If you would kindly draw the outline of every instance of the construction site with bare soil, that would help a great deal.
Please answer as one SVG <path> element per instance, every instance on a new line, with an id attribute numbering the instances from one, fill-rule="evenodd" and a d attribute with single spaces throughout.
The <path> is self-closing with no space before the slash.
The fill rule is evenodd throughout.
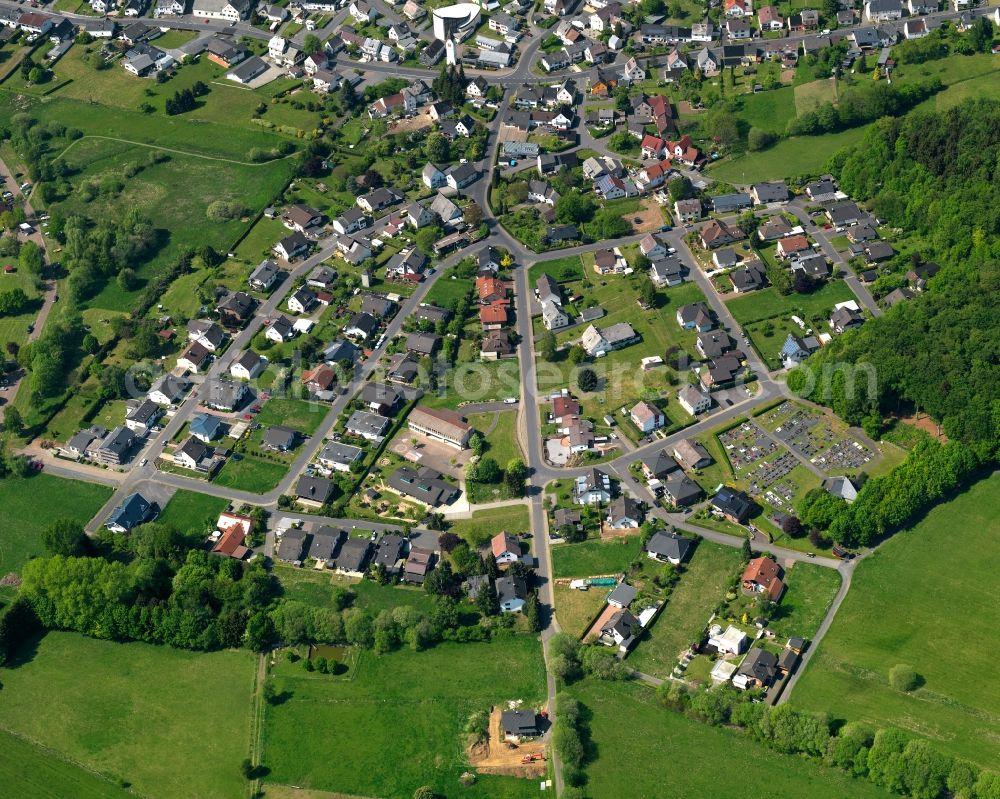
<path id="1" fill-rule="evenodd" d="M 501 725 L 502 708 L 494 707 L 490 713 L 488 730 L 486 738 L 476 741 L 469 747 L 467 752 L 470 764 L 480 773 L 527 778 L 544 778 L 547 773 L 547 744 L 536 740 L 517 743 L 506 740 Z"/>

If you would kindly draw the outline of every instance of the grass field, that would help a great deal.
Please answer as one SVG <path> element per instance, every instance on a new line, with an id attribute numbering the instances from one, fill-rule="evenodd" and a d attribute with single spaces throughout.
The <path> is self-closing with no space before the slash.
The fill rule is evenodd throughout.
<path id="1" fill-rule="evenodd" d="M 536 282 L 542 274 L 548 274 L 558 282 L 567 282 L 583 279 L 584 274 L 581 260 L 579 256 L 568 256 L 539 262 L 530 267 L 528 275 L 529 288 L 533 290 Z"/>
<path id="2" fill-rule="evenodd" d="M 608 354 L 592 363 L 574 364 L 566 357 L 552 363 L 536 359 L 538 387 L 542 393 L 572 385 L 576 389 L 576 375 L 581 368 L 592 368 L 600 378 L 596 392 L 580 392 L 581 401 L 591 400 L 612 410 L 623 404 L 633 404 L 649 392 L 656 397 L 674 390 L 664 383 L 665 373 L 663 369 L 644 372 L 637 367 L 641 358 L 653 355 L 663 356 L 669 347 L 676 345 L 694 354 L 695 333 L 681 329 L 676 323 L 675 315 L 678 307 L 705 299 L 698 285 L 693 282 L 659 292 L 660 306 L 644 311 L 637 304 L 639 285 L 649 279 L 643 273 L 626 278 L 598 279 L 591 285 L 577 283 L 572 286 L 589 300 L 593 300 L 605 310 L 607 314 L 595 324 L 602 328 L 621 322 L 628 322 L 641 338 L 640 342 Z M 556 338 L 559 346 L 566 346 L 580 339 L 586 327 L 578 327 L 559 333 Z M 673 402 L 667 410 L 683 413 Z M 602 415 L 608 411 L 602 409 L 598 415 Z"/>
<path id="3" fill-rule="evenodd" d="M 196 796 L 226 798 L 242 795 L 245 784 L 238 767 L 248 751 L 254 658 L 248 651 L 196 653 L 138 643 L 123 644 L 94 640 L 73 633 L 50 632 L 33 647 L 29 644 L 23 651 L 24 661 L 3 671 L 3 698 L 0 702 L 0 725 L 112 779 L 128 781 L 140 795 L 168 799 Z"/>
<path id="4" fill-rule="evenodd" d="M 785 572 L 786 591 L 770 624 L 770 629 L 780 638 L 799 636 L 809 639 L 814 636 L 836 594 L 841 582 L 839 574 L 835 570 L 812 564 L 799 562 Z"/>
<path id="5" fill-rule="evenodd" d="M 296 568 L 279 564 L 274 567 L 274 574 L 279 578 L 286 597 L 316 607 L 331 607 L 333 587 L 348 588 L 356 594 L 353 606 L 367 609 L 375 615 L 382 610 L 405 605 L 429 614 L 433 607 L 432 597 L 421 588 L 406 585 L 386 586 L 367 580 L 357 580 L 330 572 Z"/>
<path id="6" fill-rule="evenodd" d="M 740 550 L 703 540 L 697 546 L 665 607 L 651 627 L 648 638 L 641 639 L 627 661 L 632 668 L 660 677 L 669 676 L 681 653 L 688 645 L 697 640 L 708 621 L 713 609 L 724 596 L 726 586 L 740 565 Z"/>
<path id="7" fill-rule="evenodd" d="M 155 521 L 173 526 L 183 533 L 195 536 L 204 535 L 211 531 L 220 513 L 226 509 L 229 503 L 225 499 L 187 490 L 177 490 Z"/>
<path id="8" fill-rule="evenodd" d="M 14 342 L 19 345 L 24 344 L 27 338 L 27 326 L 34 322 L 41 304 L 38 300 L 38 292 L 35 288 L 35 279 L 28 271 L 20 270 L 10 274 L 0 271 L 0 291 L 8 291 L 19 288 L 33 301 L 24 313 L 13 315 L 5 315 L 0 318 L 0 341 L 7 342 Z M 0 269 L 10 264 L 17 266 L 17 257 L 0 257 Z"/>
<path id="9" fill-rule="evenodd" d="M 634 683 L 613 683 L 588 680 L 574 685 L 569 691 L 592 713 L 589 724 L 594 759 L 587 767 L 587 796 L 650 799 L 662 797 L 733 797 L 765 795 L 777 799 L 884 799 L 890 795 L 866 782 L 852 779 L 839 771 L 767 749 L 738 733 L 702 724 L 656 706 L 651 689 Z M 622 757 L 623 744 L 628 746 L 628 757 Z"/>
<path id="10" fill-rule="evenodd" d="M 111 489 L 101 485 L 56 477 L 42 473 L 23 479 L 0 479 L 0 507 L 4 521 L 0 542 L 0 576 L 13 571 L 19 571 L 26 561 L 44 552 L 41 536 L 45 528 L 58 519 L 69 518 L 84 524 L 89 521 L 111 495 Z M 0 589 L 0 597 L 8 589 Z"/>
<path id="11" fill-rule="evenodd" d="M 256 493 L 264 493 L 276 487 L 287 471 L 287 465 L 268 461 L 249 455 L 244 455 L 237 457 L 230 457 L 216 475 L 213 481 L 218 485 Z"/>
<path id="12" fill-rule="evenodd" d="M 152 152 L 148 147 L 97 138 L 84 138 L 75 142 L 65 150 L 64 159 L 75 172 L 74 185 L 116 177 L 124 179 L 125 188 L 119 193 L 86 200 L 76 192 L 52 207 L 68 215 L 82 211 L 93 216 L 114 214 L 127 207 L 137 208 L 150 218 L 161 232 L 163 244 L 152 258 L 137 267 L 140 277 L 146 278 L 173 261 L 181 250 L 207 244 L 224 253 L 246 226 L 238 219 L 218 223 L 208 222 L 205 209 L 216 200 L 237 201 L 253 213 L 270 202 L 289 175 L 291 163 L 283 160 L 262 165 L 246 165 L 174 153 L 163 163 L 150 165 L 147 160 Z M 136 293 L 123 291 L 114 280 L 89 303 L 94 307 L 128 311 Z M 124 169 L 131 164 L 143 166 L 138 174 L 125 180 Z M 197 307 L 188 305 L 175 311 L 193 311 Z"/>
<path id="13" fill-rule="evenodd" d="M 474 282 L 470 279 L 454 277 L 450 277 L 446 280 L 442 278 L 436 281 L 427 294 L 426 302 L 437 305 L 441 307 L 452 308 L 462 299 L 468 296 L 474 287 Z"/>
<path id="14" fill-rule="evenodd" d="M 800 115 L 813 110 L 825 103 L 835 103 L 837 95 L 836 85 L 833 80 L 826 78 L 794 86 L 794 102 L 796 115 Z"/>
<path id="15" fill-rule="evenodd" d="M 842 281 L 833 280 L 827 283 L 821 288 L 809 294 L 792 293 L 787 295 L 782 295 L 773 287 L 750 293 L 727 302 L 728 308 L 738 322 L 745 324 L 780 316 L 789 317 L 794 314 L 806 319 L 827 314 L 836 303 L 852 299 L 854 296 L 847 284 Z"/>
<path id="16" fill-rule="evenodd" d="M 768 91 L 744 95 L 739 99 L 742 104 L 742 110 L 739 115 L 748 125 L 777 134 L 783 133 L 789 121 L 796 116 L 797 100 L 793 88 L 789 86 Z"/>
<path id="17" fill-rule="evenodd" d="M 270 677 L 278 693 L 290 695 L 283 703 L 266 708 L 264 762 L 270 770 L 264 786 L 271 782 L 362 796 L 409 799 L 418 786 L 428 784 L 441 795 L 517 799 L 537 794 L 537 781 L 480 776 L 473 787 L 461 790 L 457 779 L 467 768 L 463 750 L 462 727 L 471 713 L 508 699 L 524 699 L 531 707 L 545 696 L 545 680 L 541 649 L 535 637 L 518 636 L 483 644 L 444 644 L 423 652 L 404 650 L 381 656 L 362 651 L 351 681 L 286 669 Z"/>
<path id="18" fill-rule="evenodd" d="M 73 797 L 77 799 L 124 799 L 133 795 L 114 783 L 94 773 L 61 758 L 52 752 L 41 748 L 6 731 L 0 730 L 0 783 L 10 795 L 25 799 L 56 799 L 60 797 Z"/>
<path id="19" fill-rule="evenodd" d="M 501 468 L 505 468 L 508 462 L 514 458 L 523 458 L 516 437 L 516 428 L 517 414 L 513 411 L 506 412 L 492 412 L 468 415 L 467 420 L 477 431 L 483 433 L 488 445 L 485 454 L 495 459 Z"/>
<path id="20" fill-rule="evenodd" d="M 498 532 L 505 531 L 515 533 L 525 532 L 531 529 L 527 505 L 512 505 L 473 512 L 472 518 L 452 521 L 450 525 L 450 531 L 461 536 L 475 546 L 483 545 Z"/>
<path id="21" fill-rule="evenodd" d="M 276 425 L 281 425 L 295 429 L 304 435 L 310 435 L 314 433 L 329 411 L 329 407 L 322 404 L 293 399 L 271 398 L 266 401 L 257 417 L 256 421 L 264 428 Z"/>
<path id="22" fill-rule="evenodd" d="M 983 675 L 991 673 L 1000 630 L 1000 604 L 996 600 L 995 564 L 999 553 L 1000 524 L 994 511 L 1000 502 L 1000 474 L 982 480 L 956 498 L 935 508 L 911 530 L 897 534 L 857 566 L 849 593 L 834 622 L 796 688 L 792 701 L 802 708 L 829 711 L 837 717 L 899 727 L 930 739 L 936 747 L 993 769 L 1000 768 L 1000 739 L 989 731 L 1000 729 L 1000 695 Z M 926 683 L 908 695 L 889 688 L 887 676 L 890 669 L 901 662 L 911 665 Z"/>
<path id="23" fill-rule="evenodd" d="M 748 152 L 709 168 L 708 174 L 715 179 L 735 184 L 746 185 L 757 181 L 774 180 L 821 173 L 830 156 L 838 150 L 859 143 L 867 130 L 866 125 L 837 133 L 806 137 L 794 137 L 783 140 L 770 149 L 758 152 Z"/>
<path id="24" fill-rule="evenodd" d="M 575 590 L 566 585 L 554 585 L 553 590 L 553 598 L 556 615 L 561 631 L 577 637 L 583 636 L 597 616 L 606 605 L 607 589 L 596 588 L 585 591 Z"/>
<path id="25" fill-rule="evenodd" d="M 640 540 L 638 536 L 630 536 L 605 541 L 595 540 L 572 544 L 560 544 L 551 548 L 553 578 L 585 577 L 623 572 L 640 552 Z"/>

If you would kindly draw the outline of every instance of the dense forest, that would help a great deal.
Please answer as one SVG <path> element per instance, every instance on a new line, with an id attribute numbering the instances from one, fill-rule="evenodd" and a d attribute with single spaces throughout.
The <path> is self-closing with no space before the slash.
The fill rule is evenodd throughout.
<path id="1" fill-rule="evenodd" d="M 867 417 L 919 409 L 939 421 L 946 436 L 970 446 L 982 461 L 996 458 L 1000 415 L 1000 230 L 1000 103 L 993 101 L 969 102 L 942 113 L 917 113 L 901 119 L 884 119 L 875 125 L 858 148 L 838 158 L 835 167 L 845 193 L 867 202 L 881 220 L 914 233 L 924 244 L 923 258 L 943 267 L 924 292 L 826 346 L 797 374 L 790 375 L 791 385 L 803 385 L 805 370 L 818 374 L 840 363 L 874 365 L 877 375 L 875 394 L 848 396 L 846 378 L 834 378 L 828 397 L 822 380 L 818 380 L 812 398 L 830 403 L 846 420 L 859 425 Z"/>
<path id="2" fill-rule="evenodd" d="M 867 203 L 882 221 L 911 232 L 921 246 L 921 257 L 942 267 L 923 292 L 830 343 L 789 376 L 789 385 L 798 391 L 811 384 L 810 399 L 830 405 L 841 416 L 877 437 L 886 418 L 919 410 L 934 418 L 954 447 L 922 446 L 911 453 L 905 487 L 895 474 L 867 483 L 848 518 L 828 519 L 834 539 L 859 544 L 902 523 L 928 502 L 959 484 L 975 467 L 996 461 L 1000 448 L 1000 266 L 1000 102 L 973 100 L 943 112 L 918 112 L 901 119 L 884 119 L 876 123 L 858 148 L 835 157 L 832 167 L 846 193 Z M 911 489 L 924 484 L 927 492 Z"/>

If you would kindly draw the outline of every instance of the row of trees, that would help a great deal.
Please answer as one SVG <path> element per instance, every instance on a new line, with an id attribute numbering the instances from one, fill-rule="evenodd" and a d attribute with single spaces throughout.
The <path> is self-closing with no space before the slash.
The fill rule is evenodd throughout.
<path id="1" fill-rule="evenodd" d="M 979 769 L 972 764 L 937 751 L 925 740 L 913 738 L 894 728 L 876 729 L 865 723 L 850 722 L 836 732 L 828 715 L 802 712 L 787 704 L 774 707 L 751 701 L 731 687 L 693 693 L 682 683 L 670 682 L 658 689 L 658 700 L 666 707 L 714 726 L 726 725 L 738 728 L 768 747 L 785 754 L 799 754 L 843 770 L 855 777 L 865 779 L 889 791 L 920 799 L 998 799 L 1000 795 L 1000 775 Z"/>
<path id="2" fill-rule="evenodd" d="M 849 546 L 869 544 L 907 524 L 917 515 L 945 498 L 970 479 L 982 464 L 973 449 L 958 442 L 940 444 L 927 440 L 918 444 L 903 463 L 887 474 L 867 480 L 859 491 L 857 499 L 851 504 L 830 496 L 820 488 L 810 492 L 799 506 L 800 521 L 808 528 L 823 530 L 836 542 Z"/>
<path id="3" fill-rule="evenodd" d="M 817 135 L 857 126 L 888 116 L 899 116 L 944 88 L 939 78 L 933 77 L 918 82 L 902 84 L 890 84 L 886 82 L 866 82 L 848 88 L 840 95 L 836 107 L 831 103 L 824 103 L 814 111 L 809 111 L 790 120 L 786 129 L 787 135 Z"/>

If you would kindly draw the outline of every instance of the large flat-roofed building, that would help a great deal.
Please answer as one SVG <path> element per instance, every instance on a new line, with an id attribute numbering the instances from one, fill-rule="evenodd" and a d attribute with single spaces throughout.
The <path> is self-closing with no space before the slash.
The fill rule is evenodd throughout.
<path id="1" fill-rule="evenodd" d="M 473 430 L 472 426 L 467 423 L 460 414 L 448 410 L 434 409 L 418 406 L 411 413 L 408 420 L 410 429 L 434 439 L 438 440 L 460 449 L 465 448 Z"/>

